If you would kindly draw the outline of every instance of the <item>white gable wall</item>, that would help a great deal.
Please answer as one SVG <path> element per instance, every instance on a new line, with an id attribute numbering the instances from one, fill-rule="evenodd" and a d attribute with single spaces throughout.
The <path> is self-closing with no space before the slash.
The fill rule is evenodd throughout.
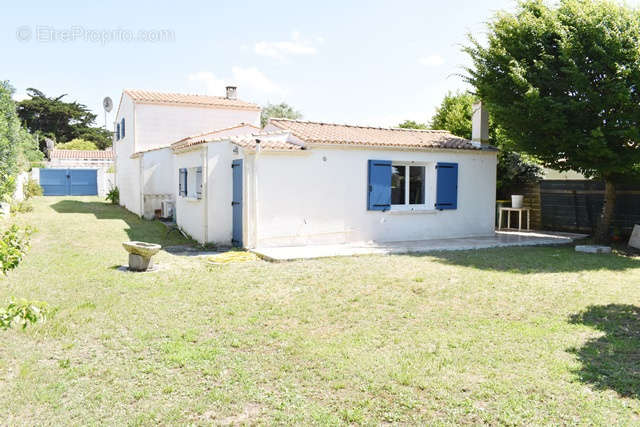
<path id="1" fill-rule="evenodd" d="M 135 114 L 135 107 L 131 99 L 125 94 L 123 94 L 118 112 L 115 119 L 117 124 L 121 123 L 121 119 L 125 117 L 125 137 L 117 141 L 115 137 L 115 125 L 114 128 L 114 138 L 113 142 L 115 158 L 116 180 L 116 184 L 120 193 L 120 205 L 134 213 L 140 215 L 142 214 L 141 197 L 141 189 L 140 185 L 141 179 L 141 173 L 140 162 L 138 158 L 131 159 L 131 155 L 136 151 L 136 132 L 134 128 Z"/>
<path id="2" fill-rule="evenodd" d="M 257 158 L 257 211 L 250 221 L 256 237 L 248 244 L 253 247 L 282 246 L 311 244 L 378 241 L 379 242 L 490 235 L 494 232 L 495 216 L 496 154 L 492 152 L 453 150 L 429 151 L 410 151 L 322 147 L 316 146 L 307 151 L 289 154 L 262 152 Z M 419 212 L 367 211 L 367 189 L 368 163 L 370 159 L 379 160 L 427 162 L 458 162 L 458 208 L 454 210 Z M 431 189 L 431 194 L 427 194 L 427 200 L 435 200 L 435 172 L 427 177 L 427 189 Z"/>
<path id="3" fill-rule="evenodd" d="M 190 107 L 167 105 L 143 104 L 136 104 L 136 128 L 137 134 L 136 147 L 138 151 L 167 146 L 185 137 L 217 129 L 235 126 L 241 123 L 246 123 L 259 126 L 260 122 L 260 112 L 249 110 Z"/>
<path id="4" fill-rule="evenodd" d="M 260 126 L 260 112 L 252 110 L 231 109 L 134 103 L 128 95 L 123 93 L 120 105 L 115 119 L 118 124 L 124 116 L 126 125 L 125 137 L 118 141 L 114 140 L 116 176 L 116 184 L 120 191 L 120 204 L 134 213 L 140 215 L 151 216 L 162 198 L 156 195 L 176 194 L 177 179 L 173 175 L 160 173 L 159 171 L 172 171 L 174 168 L 171 162 L 173 157 L 168 151 L 157 152 L 153 151 L 132 159 L 131 155 L 137 152 L 168 146 L 179 139 L 217 129 L 235 126 L 244 123 Z M 233 135 L 250 132 L 254 129 L 248 127 L 230 131 Z M 150 198 L 143 195 L 155 195 Z"/>

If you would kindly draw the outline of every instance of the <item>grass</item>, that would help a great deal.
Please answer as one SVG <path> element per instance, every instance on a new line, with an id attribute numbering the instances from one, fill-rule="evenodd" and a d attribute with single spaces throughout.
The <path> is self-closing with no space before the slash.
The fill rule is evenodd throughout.
<path id="1" fill-rule="evenodd" d="M 3 424 L 76 424 L 145 425 L 156 424 L 378 424 L 382 423 L 435 424 L 481 423 L 496 424 L 638 424 L 640 416 L 640 257 L 579 254 L 567 247 L 515 248 L 399 256 L 367 256 L 278 263 L 253 260 L 211 266 L 206 257 L 183 257 L 161 252 L 156 256 L 160 271 L 140 274 L 119 272 L 115 267 L 127 262 L 121 241 L 132 239 L 174 245 L 187 243 L 176 233 L 165 236 L 164 225 L 140 220 L 121 209 L 90 198 L 34 198 L 34 212 L 16 215 L 12 220 L 37 226 L 32 249 L 20 266 L 0 282 L 0 302 L 12 296 L 46 301 L 58 311 L 49 322 L 22 330 L 0 331 L 0 412 Z"/>

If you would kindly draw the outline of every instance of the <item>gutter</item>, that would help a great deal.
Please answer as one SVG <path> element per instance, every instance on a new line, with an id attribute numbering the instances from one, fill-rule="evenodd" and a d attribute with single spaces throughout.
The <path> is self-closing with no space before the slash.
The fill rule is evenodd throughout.
<path id="1" fill-rule="evenodd" d="M 144 156 L 138 157 L 139 166 L 139 170 L 140 196 L 139 194 L 140 202 L 140 217 L 144 219 L 144 187 L 145 183 L 144 180 Z M 132 103 L 133 117 L 133 121 L 131 129 L 133 130 L 132 141 L 133 153 L 136 153 L 136 125 L 135 127 L 136 119 L 136 107 L 135 103 Z"/>
<path id="2" fill-rule="evenodd" d="M 253 185 L 254 189 L 253 193 L 254 205 L 254 228 L 253 226 L 254 238 L 253 247 L 258 247 L 259 210 L 258 173 L 258 160 L 262 151 L 262 147 L 259 139 L 256 139 L 256 145 L 254 157 L 253 174 Z"/>
<path id="3" fill-rule="evenodd" d="M 202 165 L 202 180 L 203 190 L 202 188 L 204 206 L 203 207 L 204 213 L 204 217 L 203 221 L 204 225 L 203 242 L 203 246 L 207 244 L 208 240 L 208 170 L 209 148 L 209 144 L 204 144 L 202 152 L 203 158 Z"/>

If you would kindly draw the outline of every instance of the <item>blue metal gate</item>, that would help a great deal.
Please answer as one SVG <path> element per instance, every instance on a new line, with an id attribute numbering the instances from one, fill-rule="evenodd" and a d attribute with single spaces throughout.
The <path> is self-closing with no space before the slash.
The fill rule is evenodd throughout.
<path id="1" fill-rule="evenodd" d="M 242 247 L 243 244 L 242 239 L 243 230 L 242 221 L 242 204 L 243 184 L 242 179 L 243 175 L 242 171 L 243 167 L 243 160 L 233 160 L 232 165 L 233 176 L 232 197 L 232 245 Z"/>
<path id="2" fill-rule="evenodd" d="M 40 169 L 40 184 L 43 189 L 43 194 L 46 196 L 85 195 L 97 195 L 97 169 Z"/>

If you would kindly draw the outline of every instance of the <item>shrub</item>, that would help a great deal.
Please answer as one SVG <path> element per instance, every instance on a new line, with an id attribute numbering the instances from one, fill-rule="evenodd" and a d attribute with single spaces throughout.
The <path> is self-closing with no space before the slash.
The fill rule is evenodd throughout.
<path id="1" fill-rule="evenodd" d="M 15 177 L 9 175 L 4 173 L 0 172 L 0 202 L 9 202 L 15 190 Z"/>
<path id="2" fill-rule="evenodd" d="M 56 149 L 73 150 L 98 150 L 97 146 L 94 142 L 90 141 L 80 138 L 75 138 L 70 141 L 65 143 L 60 143 L 55 146 Z"/>
<path id="3" fill-rule="evenodd" d="M 0 268 L 3 274 L 7 276 L 7 272 L 17 267 L 30 247 L 30 237 L 34 230 L 32 227 L 27 226 L 22 231 L 17 225 L 13 225 L 0 236 Z"/>
<path id="4" fill-rule="evenodd" d="M 501 150 L 498 155 L 497 176 L 497 192 L 498 198 L 503 199 L 508 198 L 511 194 L 515 194 L 522 191 L 524 185 L 535 183 L 541 179 L 542 173 L 542 168 L 536 163 L 527 158 L 527 157 L 515 152 Z"/>
<path id="5" fill-rule="evenodd" d="M 24 194 L 26 199 L 28 199 L 35 196 L 42 196 L 43 192 L 43 188 L 39 185 L 37 181 L 30 177 L 24 186 Z"/>
<path id="6" fill-rule="evenodd" d="M 23 213 L 25 213 L 33 211 L 33 206 L 29 203 L 28 202 L 23 200 L 24 201 L 16 201 L 12 202 L 10 206 L 10 210 L 12 214 Z"/>
<path id="7" fill-rule="evenodd" d="M 118 187 L 112 187 L 106 196 L 106 199 L 110 201 L 112 205 L 113 204 L 119 204 L 119 191 Z"/>
<path id="8" fill-rule="evenodd" d="M 30 171 L 35 168 L 45 168 L 47 163 L 39 161 L 35 161 L 30 163 L 30 167 L 29 171 Z"/>
<path id="9" fill-rule="evenodd" d="M 49 314 L 49 311 L 46 303 L 37 301 L 28 301 L 23 299 L 18 302 L 11 300 L 6 308 L 0 308 L 0 329 L 7 329 L 14 325 L 18 325 L 25 329 L 29 324 L 33 324 L 39 321 L 45 321 Z"/>

